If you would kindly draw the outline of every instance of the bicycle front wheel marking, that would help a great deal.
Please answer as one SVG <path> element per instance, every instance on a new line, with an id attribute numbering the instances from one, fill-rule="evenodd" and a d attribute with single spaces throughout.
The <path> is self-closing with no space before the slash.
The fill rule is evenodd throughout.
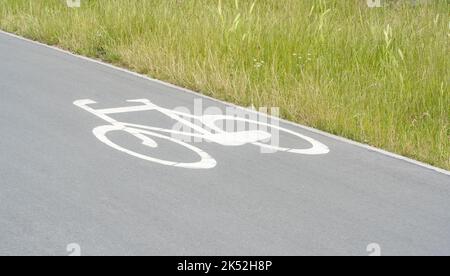
<path id="1" fill-rule="evenodd" d="M 201 160 L 197 162 L 189 163 L 177 162 L 159 159 L 135 152 L 118 145 L 106 137 L 106 134 L 113 131 L 124 131 L 132 135 L 135 135 L 128 130 L 119 126 L 107 125 L 98 127 L 93 130 L 93 134 L 102 142 L 107 145 L 117 150 L 125 153 L 137 158 L 145 160 L 151 162 L 163 165 L 183 168 L 194 169 L 209 169 L 214 168 L 217 164 L 216 160 L 212 158 L 209 154 L 193 146 L 183 142 L 161 134 L 155 133 L 148 131 L 144 131 L 138 130 L 141 134 L 152 137 L 155 137 L 175 143 L 184 147 L 195 153 L 199 156 Z"/>

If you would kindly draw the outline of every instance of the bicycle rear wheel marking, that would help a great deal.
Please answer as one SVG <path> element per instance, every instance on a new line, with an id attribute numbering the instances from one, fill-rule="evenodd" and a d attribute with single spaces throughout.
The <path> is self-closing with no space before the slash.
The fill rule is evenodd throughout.
<path id="1" fill-rule="evenodd" d="M 329 153 L 329 148 L 323 144 L 312 138 L 279 126 L 266 123 L 243 118 L 225 116 L 221 115 L 214 116 L 210 116 L 206 120 L 208 127 L 220 131 L 224 131 L 215 125 L 215 122 L 222 120 L 232 120 L 244 122 L 268 127 L 277 129 L 283 132 L 288 133 L 301 139 L 306 141 L 313 146 L 307 149 L 286 148 L 278 146 L 269 145 L 258 142 L 254 142 L 251 144 L 261 147 L 269 149 L 275 151 L 286 152 L 298 154 L 309 155 L 321 155 Z"/>

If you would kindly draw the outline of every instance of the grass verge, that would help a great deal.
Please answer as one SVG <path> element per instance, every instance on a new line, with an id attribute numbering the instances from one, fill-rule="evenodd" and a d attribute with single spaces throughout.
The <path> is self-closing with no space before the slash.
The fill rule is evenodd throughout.
<path id="1" fill-rule="evenodd" d="M 378 147 L 450 170 L 450 94 L 449 90 L 450 72 L 450 32 L 449 5 L 447 0 L 436 0 L 427 5 L 413 6 L 402 1 L 385 8 L 369 9 L 363 0 L 221 0 L 82 0 L 82 8 L 68 9 L 64 0 L 0 0 L 0 28 L 36 40 L 61 47 L 86 56 L 98 58 L 162 80 L 198 91 L 210 96 L 245 106 L 279 106 L 284 118 Z"/>

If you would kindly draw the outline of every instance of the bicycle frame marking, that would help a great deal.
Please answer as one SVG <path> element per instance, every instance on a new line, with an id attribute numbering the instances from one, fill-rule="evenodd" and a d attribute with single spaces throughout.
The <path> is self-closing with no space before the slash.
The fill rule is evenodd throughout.
<path id="1" fill-rule="evenodd" d="M 95 109 L 90 107 L 95 101 L 87 99 L 75 101 L 75 105 L 105 121 L 110 124 L 94 128 L 93 133 L 100 141 L 115 149 L 141 159 L 163 165 L 194 169 L 209 169 L 214 168 L 217 164 L 216 160 L 207 153 L 196 147 L 173 137 L 175 135 L 199 138 L 225 146 L 239 146 L 247 144 L 252 144 L 269 150 L 311 155 L 327 154 L 329 151 L 328 147 L 311 138 L 284 128 L 273 125 L 231 116 L 219 115 L 211 115 L 197 116 L 160 107 L 154 104 L 148 99 L 127 100 L 130 103 L 139 103 L 139 105 L 123 107 L 100 109 Z M 141 140 L 143 145 L 152 148 L 158 147 L 158 144 L 150 137 L 156 137 L 185 147 L 193 152 L 200 157 L 200 161 L 189 163 L 177 162 L 159 159 L 135 152 L 116 144 L 107 138 L 106 134 L 113 131 L 121 131 L 126 132 Z M 265 144 L 260 142 L 270 139 L 272 135 L 266 131 L 256 130 L 251 130 L 232 132 L 228 132 L 218 127 L 215 122 L 223 120 L 232 120 L 245 122 L 283 131 L 291 134 L 309 142 L 313 146 L 308 149 L 298 149 L 284 148 Z M 108 115 L 115 114 L 137 112 L 142 111 L 157 111 L 191 129 L 196 132 L 187 132 L 136 124 L 127 123 L 118 121 Z M 199 125 L 191 122 L 189 119 L 196 120 L 202 124 Z M 202 126 L 206 126 L 210 131 Z"/>

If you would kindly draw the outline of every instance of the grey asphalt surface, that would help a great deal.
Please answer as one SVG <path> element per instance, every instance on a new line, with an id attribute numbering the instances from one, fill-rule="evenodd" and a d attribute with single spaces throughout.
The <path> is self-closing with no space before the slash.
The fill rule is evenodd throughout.
<path id="1" fill-rule="evenodd" d="M 93 136 L 92 129 L 107 123 L 72 104 L 75 100 L 88 98 L 98 101 L 97 107 L 111 107 L 126 106 L 126 99 L 148 98 L 158 105 L 169 108 L 184 106 L 193 109 L 195 95 L 41 46 L 0 34 L 0 255 L 67 255 L 66 246 L 71 243 L 79 243 L 83 255 L 368 255 L 366 248 L 369 243 L 379 243 L 383 255 L 450 255 L 450 176 L 291 125 L 282 126 L 314 138 L 328 146 L 331 151 L 326 155 L 310 156 L 285 153 L 263 154 L 255 146 L 225 147 L 210 142 L 196 145 L 214 157 L 219 164 L 211 170 L 192 170 L 163 166 L 135 158 L 108 147 Z M 123 114 L 121 119 L 170 127 L 170 121 L 155 114 Z M 181 149 L 166 148 L 166 154 L 173 158 L 187 158 Z M 203 98 L 203 106 L 225 108 L 223 104 Z M 126 136 L 116 138 L 131 145 L 137 141 Z M 282 137 L 281 141 L 290 142 L 292 137 Z"/>

